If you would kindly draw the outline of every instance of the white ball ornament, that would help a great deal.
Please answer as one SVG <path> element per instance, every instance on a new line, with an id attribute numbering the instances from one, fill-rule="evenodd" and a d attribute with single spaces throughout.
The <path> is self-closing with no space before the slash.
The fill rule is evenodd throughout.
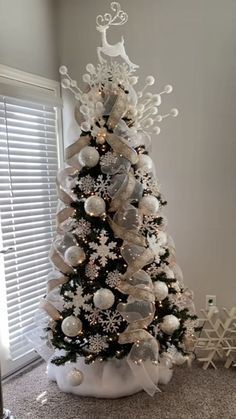
<path id="1" fill-rule="evenodd" d="M 91 78 L 89 74 L 84 74 L 82 77 L 82 78 L 84 82 L 89 84 L 91 80 Z"/>
<path id="2" fill-rule="evenodd" d="M 154 283 L 154 292 L 157 300 L 160 301 L 164 300 L 167 297 L 168 293 L 168 287 L 165 282 L 161 281 L 157 281 L 155 282 Z"/>
<path id="3" fill-rule="evenodd" d="M 81 123 L 81 130 L 85 132 L 86 132 L 90 131 L 91 127 L 90 123 L 86 121 L 85 121 Z"/>
<path id="4" fill-rule="evenodd" d="M 84 166 L 91 168 L 96 166 L 99 160 L 99 154 L 96 148 L 90 146 L 86 146 L 82 148 L 78 155 L 78 160 L 81 165 Z"/>
<path id="5" fill-rule="evenodd" d="M 85 211 L 88 215 L 93 216 L 100 216 L 105 213 L 106 208 L 105 203 L 105 202 L 101 197 L 93 195 L 88 198 L 87 198 L 84 205 Z"/>
<path id="6" fill-rule="evenodd" d="M 67 317 L 62 321 L 61 327 L 62 331 L 66 336 L 70 337 L 74 337 L 78 335 L 81 332 L 82 328 L 82 323 L 80 319 L 72 315 Z"/>
<path id="7" fill-rule="evenodd" d="M 145 170 L 146 172 L 150 173 L 153 169 L 153 162 L 150 156 L 149 156 L 145 154 L 140 154 L 139 157 L 139 159 L 136 165 L 136 166 L 138 169 L 141 168 Z"/>
<path id="8" fill-rule="evenodd" d="M 161 324 L 160 325 L 161 328 L 164 333 L 171 335 L 174 331 L 178 329 L 180 325 L 180 321 L 179 320 L 176 316 L 172 315 L 167 315 L 163 317 L 163 320 Z"/>
<path id="9" fill-rule="evenodd" d="M 68 373 L 66 378 L 69 385 L 70 384 L 72 386 L 79 386 L 83 381 L 83 373 L 75 368 Z"/>
<path id="10" fill-rule="evenodd" d="M 147 76 L 146 80 L 146 84 L 150 86 L 154 84 L 155 82 L 155 78 L 152 76 Z"/>
<path id="11" fill-rule="evenodd" d="M 70 80 L 66 78 L 65 78 L 61 80 L 61 86 L 65 89 L 69 88 L 70 86 Z"/>
<path id="12" fill-rule="evenodd" d="M 85 260 L 86 256 L 84 251 L 81 247 L 77 246 L 72 246 L 65 250 L 64 258 L 65 262 L 72 266 L 77 266 L 82 263 Z"/>
<path id="13" fill-rule="evenodd" d="M 157 126 L 156 125 L 153 129 L 153 133 L 156 135 L 159 135 L 161 131 L 161 129 Z"/>
<path id="14" fill-rule="evenodd" d="M 173 86 L 171 85 L 166 85 L 164 88 L 164 92 L 168 94 L 172 92 L 173 90 Z"/>
<path id="15" fill-rule="evenodd" d="M 101 288 L 95 292 L 93 299 L 94 304 L 98 309 L 105 310 L 111 308 L 114 303 L 115 299 L 114 295 L 111 290 L 105 288 Z"/>
<path id="16" fill-rule="evenodd" d="M 145 215 L 154 215 L 158 212 L 159 206 L 159 202 L 157 198 L 155 196 L 151 195 L 147 195 L 147 196 L 142 197 L 139 203 L 139 208 L 141 212 Z"/>
<path id="17" fill-rule="evenodd" d="M 158 106 L 160 106 L 161 102 L 161 95 L 159 94 L 155 94 L 152 96 L 153 104 L 153 105 Z"/>
<path id="18" fill-rule="evenodd" d="M 94 65 L 92 63 L 88 63 L 86 66 L 86 69 L 90 74 L 94 74 L 96 71 Z"/>
<path id="19" fill-rule="evenodd" d="M 59 67 L 59 73 L 62 75 L 66 75 L 68 71 L 67 67 L 64 65 L 63 65 Z"/>
<path id="20" fill-rule="evenodd" d="M 177 117 L 179 113 L 178 109 L 174 108 L 172 109 L 171 109 L 170 113 L 172 117 Z"/>
<path id="21" fill-rule="evenodd" d="M 148 119 L 144 120 L 142 124 L 144 128 L 148 128 L 152 126 L 154 122 L 155 121 L 151 118 L 146 118 Z"/>

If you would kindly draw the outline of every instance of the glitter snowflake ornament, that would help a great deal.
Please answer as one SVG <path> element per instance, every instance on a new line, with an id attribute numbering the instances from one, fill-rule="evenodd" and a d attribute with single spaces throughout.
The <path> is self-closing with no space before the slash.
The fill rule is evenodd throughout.
<path id="1" fill-rule="evenodd" d="M 83 218 L 82 218 L 76 223 L 78 224 L 74 225 L 75 229 L 73 230 L 73 234 L 75 234 L 80 238 L 84 240 L 85 240 L 87 236 L 91 233 L 91 223 L 90 223 Z"/>
<path id="2" fill-rule="evenodd" d="M 154 92 L 155 78 L 150 75 L 136 88 L 138 82 L 137 65 L 131 51 L 127 51 L 123 37 L 115 43 L 108 42 L 108 31 L 127 22 L 128 16 L 117 1 L 111 1 L 111 11 L 97 16 L 96 27 L 101 41 L 97 47 L 98 64 L 87 63 L 80 87 L 70 75 L 66 66 L 60 66 L 62 87 L 71 91 L 75 97 L 74 117 L 82 134 L 65 151 L 65 168 L 57 175 L 57 189 L 60 202 L 56 219 L 56 236 L 51 247 L 50 256 L 54 270 L 47 283 L 47 294 L 40 305 L 54 321 L 44 325 L 53 351 L 48 366 L 48 374 L 52 380 L 56 380 L 61 390 L 80 395 L 100 397 L 122 397 L 144 390 L 153 397 L 160 382 L 169 382 L 172 372 L 172 367 L 180 353 L 187 357 L 189 352 L 188 341 L 195 324 L 192 297 L 184 288 L 182 273 L 176 262 L 175 245 L 166 232 L 167 222 L 162 212 L 165 203 L 155 174 L 154 153 L 150 155 L 152 136 L 160 133 L 160 126 L 170 116 L 177 117 L 178 111 L 174 108 L 164 113 L 160 109 L 166 95 L 171 94 L 172 86 L 168 84 Z M 84 253 L 73 262 L 70 258 L 80 251 Z"/>
<path id="3" fill-rule="evenodd" d="M 77 183 L 82 192 L 86 193 L 84 194 L 90 194 L 92 190 L 93 191 L 95 183 L 93 178 L 89 175 L 86 176 L 81 178 Z"/>
<path id="4" fill-rule="evenodd" d="M 89 243 L 89 247 L 91 248 L 93 252 L 90 257 L 90 260 L 93 261 L 98 260 L 98 263 L 103 267 L 105 267 L 109 259 L 115 260 L 117 257 L 116 253 L 112 250 L 116 249 L 117 245 L 114 241 L 109 242 L 109 238 L 106 231 L 102 230 L 98 238 L 98 243 L 95 242 Z"/>
<path id="5" fill-rule="evenodd" d="M 121 275 L 118 270 L 113 271 L 115 272 L 109 272 L 107 276 L 106 283 L 108 285 L 112 288 L 118 287 L 116 286 L 119 284 L 121 277 Z"/>
<path id="6" fill-rule="evenodd" d="M 96 335 L 90 337 L 89 339 L 89 343 L 88 350 L 93 353 L 97 354 L 108 347 L 108 344 L 105 338 L 105 337 L 102 336 L 98 334 L 94 334 Z"/>
<path id="7" fill-rule="evenodd" d="M 107 310 L 102 313 L 102 317 L 100 319 L 100 323 L 102 326 L 104 331 L 108 333 L 114 333 L 118 331 L 121 323 L 122 323 L 123 320 L 119 312 L 117 311 L 116 311 Z"/>
<path id="8" fill-rule="evenodd" d="M 78 285 L 75 292 L 71 291 L 66 291 L 65 293 L 65 297 L 69 298 L 68 299 L 67 301 L 64 301 L 64 309 L 68 309 L 72 308 L 73 310 L 74 315 L 76 316 L 80 315 L 82 309 L 86 312 L 91 311 L 92 309 L 91 305 L 87 302 L 91 300 L 91 295 L 87 294 L 88 295 L 84 295 L 84 293 L 82 287 Z"/>

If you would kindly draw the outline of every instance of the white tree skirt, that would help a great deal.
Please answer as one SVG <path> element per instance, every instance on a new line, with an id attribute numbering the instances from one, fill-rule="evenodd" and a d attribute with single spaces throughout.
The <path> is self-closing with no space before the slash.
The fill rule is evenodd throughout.
<path id="1" fill-rule="evenodd" d="M 84 363 L 84 358 L 79 358 L 76 363 L 67 363 L 61 366 L 57 366 L 49 361 L 47 371 L 49 379 L 57 382 L 58 387 L 63 391 L 66 392 L 84 396 L 90 396 L 100 398 L 117 398 L 130 395 L 138 392 L 144 390 L 133 374 L 127 362 L 126 358 L 119 360 L 114 358 L 114 359 L 103 362 L 98 361 L 88 365 Z M 156 366 L 151 364 L 149 371 L 155 384 L 167 384 L 171 378 L 172 374 L 172 370 L 163 365 Z M 68 383 L 67 374 L 75 368 L 82 372 L 84 377 L 82 384 L 78 386 L 72 386 Z M 62 354 L 57 352 L 56 355 L 60 355 Z"/>

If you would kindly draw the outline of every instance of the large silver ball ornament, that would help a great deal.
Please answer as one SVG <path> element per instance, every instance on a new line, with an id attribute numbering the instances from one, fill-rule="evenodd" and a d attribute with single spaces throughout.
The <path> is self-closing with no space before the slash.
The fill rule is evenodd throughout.
<path id="1" fill-rule="evenodd" d="M 154 282 L 154 290 L 155 296 L 158 301 L 162 301 L 163 300 L 167 297 L 168 293 L 168 287 L 165 282 L 161 281 L 157 280 L 159 281 Z"/>
<path id="2" fill-rule="evenodd" d="M 68 384 L 70 384 L 72 386 L 79 386 L 83 381 L 83 373 L 80 371 L 76 369 L 70 370 L 66 377 Z"/>
<path id="3" fill-rule="evenodd" d="M 82 323 L 80 319 L 72 315 L 67 317 L 62 321 L 61 327 L 62 331 L 66 336 L 70 337 L 74 337 L 78 335 L 81 332 L 82 328 Z"/>
<path id="4" fill-rule="evenodd" d="M 84 251 L 81 247 L 77 246 L 71 246 L 66 250 L 64 255 L 64 259 L 66 263 L 72 266 L 77 266 L 82 263 L 85 260 L 86 256 Z"/>
<path id="5" fill-rule="evenodd" d="M 97 196 L 94 195 L 87 198 L 84 205 L 85 211 L 88 215 L 93 216 L 100 216 L 105 213 L 106 207 L 105 202 L 101 197 Z"/>
<path id="6" fill-rule="evenodd" d="M 152 172 L 153 168 L 153 162 L 150 156 L 149 156 L 145 154 L 140 154 L 139 157 L 139 159 L 136 165 L 136 166 L 138 169 L 140 168 L 144 170 L 148 173 Z"/>
<path id="7" fill-rule="evenodd" d="M 99 160 L 99 154 L 96 148 L 90 146 L 86 146 L 82 148 L 78 155 L 78 160 L 81 165 L 84 166 L 91 168 L 97 165 L 97 164 Z"/>
<path id="8" fill-rule="evenodd" d="M 142 197 L 139 203 L 139 207 L 141 212 L 145 215 L 153 215 L 157 214 L 159 207 L 159 202 L 157 198 L 155 196 L 151 195 L 147 195 L 147 196 Z"/>
<path id="9" fill-rule="evenodd" d="M 167 334 L 171 335 L 174 331 L 178 329 L 180 325 L 180 321 L 179 320 L 176 316 L 172 315 L 167 315 L 163 317 L 163 320 L 160 325 L 162 331 Z"/>
<path id="10" fill-rule="evenodd" d="M 100 308 L 98 309 L 104 310 L 109 309 L 114 303 L 115 299 L 114 295 L 111 290 L 104 288 L 100 288 L 102 289 L 97 290 L 94 295 L 93 300 L 95 307 Z"/>

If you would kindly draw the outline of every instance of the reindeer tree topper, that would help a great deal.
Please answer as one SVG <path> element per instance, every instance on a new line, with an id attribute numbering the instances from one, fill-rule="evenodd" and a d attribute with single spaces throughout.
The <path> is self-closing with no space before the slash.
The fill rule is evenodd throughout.
<path id="1" fill-rule="evenodd" d="M 111 9 L 115 12 L 113 18 L 111 13 L 105 13 L 104 17 L 103 15 L 98 15 L 96 19 L 96 25 L 97 23 L 96 29 L 101 32 L 102 38 L 102 46 L 97 48 L 97 52 L 99 60 L 102 64 L 107 61 L 101 56 L 101 52 L 102 53 L 107 56 L 112 57 L 116 57 L 120 56 L 132 69 L 138 68 L 139 66 L 131 62 L 125 50 L 124 43 L 124 38 L 122 37 L 121 41 L 113 45 L 109 44 L 106 37 L 106 32 L 109 27 L 113 25 L 120 26 L 127 22 L 129 16 L 125 12 L 121 10 L 121 5 L 117 2 L 111 2 Z"/>

